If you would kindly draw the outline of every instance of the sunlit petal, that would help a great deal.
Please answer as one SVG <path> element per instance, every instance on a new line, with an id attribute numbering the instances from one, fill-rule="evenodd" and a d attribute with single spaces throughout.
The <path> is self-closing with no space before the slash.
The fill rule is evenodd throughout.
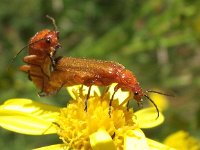
<path id="1" fill-rule="evenodd" d="M 147 150 L 149 149 L 144 133 L 139 129 L 134 129 L 136 130 L 131 130 L 127 131 L 127 134 L 124 139 L 124 149 L 127 150 Z"/>
<path id="2" fill-rule="evenodd" d="M 0 126 L 4 128 L 12 131 L 21 133 L 26 134 L 36 135 L 47 134 L 55 133 L 56 131 L 55 125 L 53 123 L 58 115 L 59 113 L 59 108 L 54 106 L 47 105 L 42 103 L 35 102 L 31 100 L 27 99 L 12 99 L 7 101 L 2 105 L 0 107 Z"/>
<path id="3" fill-rule="evenodd" d="M 17 111 L 27 113 L 38 116 L 46 120 L 50 121 L 54 121 L 54 118 L 59 114 L 60 108 L 55 106 L 42 103 L 37 102 L 29 99 L 11 99 L 6 101 L 0 106 L 0 110 Z"/>
<path id="4" fill-rule="evenodd" d="M 199 150 L 200 148 L 200 143 L 198 139 L 192 136 L 187 132 L 183 130 L 182 130 L 175 132 L 170 135 L 165 139 L 164 144 L 169 145 L 167 146 L 175 147 L 173 148 L 184 150 L 188 150 L 188 148 L 192 150 Z"/>
<path id="5" fill-rule="evenodd" d="M 151 128 L 159 125 L 164 122 L 164 117 L 162 113 L 160 111 L 160 114 L 158 118 L 157 117 L 157 112 L 155 108 L 153 107 L 148 108 L 142 109 L 136 112 L 135 113 L 136 118 L 139 128 Z"/>
<path id="6" fill-rule="evenodd" d="M 130 97 L 129 96 L 129 92 L 127 91 L 123 91 L 120 89 L 118 89 L 114 96 L 114 99 L 118 99 L 120 105 L 126 98 Z M 109 86 L 110 97 L 111 99 L 113 92 L 114 94 L 114 89 L 117 84 L 118 83 L 114 83 L 112 84 L 111 84 L 110 88 Z"/>
<path id="7" fill-rule="evenodd" d="M 171 147 L 169 147 L 163 144 L 153 140 L 147 138 L 147 141 L 149 146 L 151 150 L 177 150 Z"/>
<path id="8" fill-rule="evenodd" d="M 110 135 L 104 130 L 101 129 L 99 130 L 98 131 L 94 133 L 89 136 L 90 140 L 90 143 L 93 150 L 106 150 L 104 149 L 112 150 L 116 150 L 116 147 Z"/>

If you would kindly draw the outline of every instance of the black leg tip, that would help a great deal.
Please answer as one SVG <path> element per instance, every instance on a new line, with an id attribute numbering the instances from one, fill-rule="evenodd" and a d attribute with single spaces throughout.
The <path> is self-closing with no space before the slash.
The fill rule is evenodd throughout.
<path id="1" fill-rule="evenodd" d="M 38 92 L 38 96 L 40 97 L 44 97 L 48 95 L 44 92 L 42 91 L 40 92 Z"/>
<path id="2" fill-rule="evenodd" d="M 84 111 L 87 112 L 87 105 L 85 105 Z"/>
<path id="3" fill-rule="evenodd" d="M 112 137 L 113 140 L 115 137 L 115 131 L 111 137 Z"/>

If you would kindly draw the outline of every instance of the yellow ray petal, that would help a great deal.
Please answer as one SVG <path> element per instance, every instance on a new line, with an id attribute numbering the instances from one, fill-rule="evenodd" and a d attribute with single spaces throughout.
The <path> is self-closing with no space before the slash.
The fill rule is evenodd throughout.
<path id="1" fill-rule="evenodd" d="M 54 124 L 51 122 L 49 122 L 33 115 L 19 112 L 18 111 L 14 111 L 0 110 L 0 126 L 8 130 L 24 134 L 35 135 L 47 134 L 56 133 L 56 129 Z"/>
<path id="2" fill-rule="evenodd" d="M 199 150 L 200 148 L 200 143 L 198 139 L 192 136 L 187 132 L 183 130 L 182 130 L 175 132 L 170 135 L 164 140 L 164 144 L 165 144 L 172 147 L 177 148 L 175 149 L 187 150 L 188 148 L 192 150 Z"/>
<path id="3" fill-rule="evenodd" d="M 87 95 L 88 93 L 89 87 L 82 85 L 74 85 L 76 86 L 71 86 L 67 87 L 68 92 L 73 99 L 76 99 L 76 97 L 74 93 L 75 90 L 76 92 L 76 93 L 80 94 L 79 91 L 79 90 L 82 86 L 82 94 Z M 99 88 L 97 86 L 93 86 L 91 87 L 90 96 L 94 96 L 94 92 L 95 93 L 99 96 L 101 95 L 100 92 Z"/>
<path id="4" fill-rule="evenodd" d="M 125 99 L 129 97 L 129 92 L 127 91 L 122 91 L 121 89 L 117 89 L 119 90 L 115 93 L 114 98 L 114 99 L 118 99 L 119 100 L 119 104 L 121 104 Z M 111 99 L 113 92 L 114 94 L 114 88 L 117 84 L 118 83 L 114 83 L 109 87 L 110 97 Z"/>
<path id="5" fill-rule="evenodd" d="M 149 146 L 151 150 L 177 150 L 168 146 L 158 142 L 147 138 L 147 141 Z"/>
<path id="6" fill-rule="evenodd" d="M 127 150 L 147 150 L 149 149 L 144 133 L 141 131 L 143 130 L 137 129 L 133 130 L 131 130 L 127 131 L 127 135 L 124 138 L 124 149 Z"/>
<path id="7" fill-rule="evenodd" d="M 151 128 L 159 125 L 164 122 L 164 117 L 162 113 L 160 112 L 159 118 L 156 119 L 157 115 L 157 112 L 154 107 L 152 107 L 148 108 L 142 109 L 136 112 L 135 113 L 136 118 L 139 128 Z"/>
<path id="8" fill-rule="evenodd" d="M 34 150 L 66 150 L 70 148 L 68 147 L 64 144 L 54 144 L 56 145 L 52 145 L 39 148 L 33 149 Z"/>
<path id="9" fill-rule="evenodd" d="M 94 133 L 89 136 L 90 140 L 90 143 L 93 150 L 116 150 L 116 146 L 115 146 L 113 141 L 111 137 L 105 130 L 101 129 L 99 130 L 98 131 Z"/>
<path id="10" fill-rule="evenodd" d="M 7 101 L 2 105 L 0 107 L 0 126 L 7 129 L 12 131 L 21 133 L 26 134 L 36 135 L 47 134 L 55 133 L 56 131 L 55 126 L 53 123 L 58 115 L 59 115 L 59 108 L 54 106 L 47 105 L 42 103 L 35 102 L 31 100 L 27 99 L 12 99 Z"/>

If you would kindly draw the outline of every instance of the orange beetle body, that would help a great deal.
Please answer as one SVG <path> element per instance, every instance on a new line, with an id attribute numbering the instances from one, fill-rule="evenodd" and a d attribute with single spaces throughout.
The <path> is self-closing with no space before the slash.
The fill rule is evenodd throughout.
<path id="1" fill-rule="evenodd" d="M 51 74 L 49 82 L 44 86 L 42 90 L 48 95 L 48 94 L 52 94 L 62 87 L 65 87 L 74 85 L 81 84 L 85 85 L 89 87 L 93 85 L 102 86 L 107 86 L 112 84 L 113 83 L 118 83 L 115 88 L 115 92 L 116 91 L 120 88 L 123 90 L 127 90 L 133 93 L 136 96 L 134 97 L 138 102 L 140 101 L 143 94 L 142 90 L 140 86 L 132 72 L 128 70 L 126 70 L 124 66 L 118 63 L 110 61 L 106 61 L 90 59 L 84 59 L 68 57 L 64 57 L 57 60 L 56 63 L 54 71 L 51 72 Z"/>
<path id="2" fill-rule="evenodd" d="M 30 39 L 29 46 L 29 55 L 24 57 L 24 61 L 29 65 L 24 65 L 19 68 L 23 71 L 28 72 L 30 78 L 38 88 L 40 88 L 46 95 L 50 95 L 56 93 L 61 87 L 65 87 L 74 85 L 81 84 L 88 86 L 96 85 L 99 86 L 107 86 L 113 83 L 118 83 L 115 88 L 115 92 L 120 88 L 123 90 L 128 90 L 134 94 L 134 99 L 140 102 L 143 95 L 142 89 L 136 79 L 132 72 L 128 70 L 122 65 L 118 63 L 111 61 L 106 61 L 90 59 L 85 59 L 68 57 L 60 58 L 56 60 L 54 57 L 56 51 L 60 46 L 58 39 L 59 39 L 59 34 L 57 31 L 53 31 L 46 29 L 37 33 Z"/>
<path id="3" fill-rule="evenodd" d="M 59 32 L 55 31 L 52 31 L 48 29 L 45 29 L 41 31 L 36 33 L 30 40 L 29 45 L 29 52 L 28 50 L 29 55 L 24 57 L 23 61 L 29 65 L 24 65 L 20 67 L 20 70 L 27 72 L 28 72 L 29 76 L 30 79 L 35 83 L 37 87 L 41 88 L 42 87 L 44 83 L 43 82 L 49 78 L 54 64 L 54 56 L 56 52 L 56 51 L 60 46 L 59 41 L 58 43 Z"/>
<path id="4" fill-rule="evenodd" d="M 115 93 L 118 89 L 126 90 L 132 93 L 135 100 L 139 103 L 142 101 L 142 97 L 144 96 L 150 100 L 156 108 L 159 118 L 159 111 L 155 103 L 150 98 L 146 93 L 151 92 L 162 94 L 162 93 L 154 91 L 147 91 L 143 92 L 136 78 L 132 72 L 128 70 L 122 65 L 118 63 L 111 61 L 106 61 L 90 59 L 86 59 L 67 57 L 61 57 L 55 58 L 56 51 L 60 46 L 59 41 L 59 32 L 46 29 L 37 33 L 31 39 L 29 43 L 29 55 L 24 57 L 24 62 L 28 64 L 20 67 L 20 70 L 24 71 L 28 73 L 29 77 L 38 88 L 41 89 L 41 93 L 47 95 L 51 95 L 55 93 L 61 89 L 59 88 L 80 84 L 90 87 L 93 85 L 102 86 L 107 86 L 113 83 L 117 83 L 114 89 L 113 97 Z M 110 105 L 112 105 L 111 103 L 113 99 L 111 99 Z"/>

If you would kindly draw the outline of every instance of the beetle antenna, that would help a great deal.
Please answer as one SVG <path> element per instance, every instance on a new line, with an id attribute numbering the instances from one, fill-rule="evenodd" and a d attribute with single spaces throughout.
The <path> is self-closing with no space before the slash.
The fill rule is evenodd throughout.
<path id="1" fill-rule="evenodd" d="M 18 51 L 16 55 L 12 58 L 11 63 L 13 63 L 17 56 L 27 47 L 38 42 L 42 40 L 44 40 L 44 38 L 43 38 L 39 40 L 29 44 L 24 47 L 19 51 Z M 54 28 L 55 31 L 57 31 L 57 26 L 54 18 L 49 16 L 50 15 L 46 15 L 46 17 L 52 21 Z"/>
<path id="2" fill-rule="evenodd" d="M 54 27 L 54 30 L 57 31 L 57 26 L 54 18 L 48 15 L 46 15 L 46 19 L 47 18 L 51 20 Z"/>
<path id="3" fill-rule="evenodd" d="M 157 113 L 157 115 L 156 119 L 158 119 L 160 114 L 159 111 L 159 110 L 156 104 L 155 103 L 148 95 L 144 94 L 145 97 L 153 104 L 156 109 Z"/>
<path id="4" fill-rule="evenodd" d="M 32 43 L 28 44 L 22 48 L 22 49 L 18 51 L 16 55 L 12 58 L 11 63 L 13 63 L 16 58 L 25 48 L 38 42 L 44 40 L 44 38 L 41 39 Z"/>
<path id="5" fill-rule="evenodd" d="M 146 93 L 154 93 L 167 96 L 174 97 L 176 97 L 174 95 L 170 94 L 163 93 L 158 91 L 150 90 L 146 90 Z"/>
<path id="6" fill-rule="evenodd" d="M 27 45 L 17 52 L 17 54 L 12 58 L 11 63 L 13 63 L 16 58 L 25 48 L 29 46 L 29 44 Z"/>

